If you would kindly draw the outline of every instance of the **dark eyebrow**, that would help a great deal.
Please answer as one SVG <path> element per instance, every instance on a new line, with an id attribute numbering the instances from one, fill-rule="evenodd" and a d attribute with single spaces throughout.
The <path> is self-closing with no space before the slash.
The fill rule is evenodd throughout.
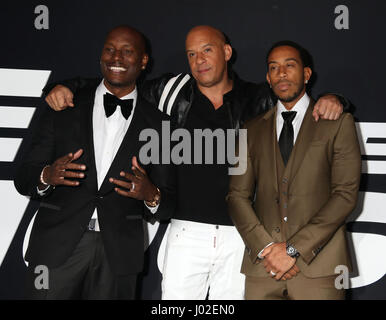
<path id="1" fill-rule="evenodd" d="M 294 61 L 298 63 L 299 63 L 299 60 L 295 58 L 289 58 L 284 61 Z"/>
<path id="2" fill-rule="evenodd" d="M 114 48 L 114 44 L 109 42 L 107 42 L 103 45 L 106 46 L 113 46 Z M 126 44 L 122 46 L 125 47 L 130 47 L 128 48 L 133 47 L 133 45 L 129 43 Z"/>
<path id="3" fill-rule="evenodd" d="M 284 61 L 294 61 L 298 63 L 299 63 L 299 60 L 295 58 L 288 58 Z M 279 62 L 272 60 L 274 61 L 270 61 L 269 60 L 268 65 L 273 63 L 277 63 Z"/>

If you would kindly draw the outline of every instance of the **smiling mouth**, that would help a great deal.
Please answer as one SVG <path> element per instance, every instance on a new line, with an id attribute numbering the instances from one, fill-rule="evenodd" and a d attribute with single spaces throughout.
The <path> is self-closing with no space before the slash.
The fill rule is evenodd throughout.
<path id="1" fill-rule="evenodd" d="M 108 66 L 108 70 L 113 71 L 111 72 L 117 73 L 126 72 L 127 70 L 126 68 L 118 66 Z"/>

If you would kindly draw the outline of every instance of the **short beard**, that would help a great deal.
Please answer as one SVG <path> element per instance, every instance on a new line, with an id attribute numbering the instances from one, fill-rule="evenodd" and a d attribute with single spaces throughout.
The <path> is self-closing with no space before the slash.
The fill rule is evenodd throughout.
<path id="1" fill-rule="evenodd" d="M 288 103 L 293 101 L 297 99 L 303 90 L 305 86 L 304 87 L 304 83 L 300 88 L 299 86 L 299 90 L 294 93 L 293 95 L 286 98 L 281 98 L 280 96 L 276 95 L 277 97 L 280 101 Z"/>
<path id="2" fill-rule="evenodd" d="M 116 82 L 109 81 L 109 80 L 105 78 L 106 81 L 110 86 L 119 88 L 126 87 L 130 86 L 131 84 L 128 83 Z"/>

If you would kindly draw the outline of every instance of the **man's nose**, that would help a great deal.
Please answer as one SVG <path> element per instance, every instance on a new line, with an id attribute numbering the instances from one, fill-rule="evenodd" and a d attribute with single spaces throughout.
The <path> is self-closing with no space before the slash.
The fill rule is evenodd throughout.
<path id="1" fill-rule="evenodd" d="M 122 60 L 122 54 L 121 50 L 115 50 L 113 54 L 113 59 L 114 61 L 118 61 Z"/>
<path id="2" fill-rule="evenodd" d="M 201 64 L 205 62 L 205 56 L 201 53 L 197 53 L 196 58 L 196 62 L 197 64 Z"/>
<path id="3" fill-rule="evenodd" d="M 287 75 L 285 66 L 280 66 L 279 69 L 279 76 L 282 77 L 286 77 Z"/>

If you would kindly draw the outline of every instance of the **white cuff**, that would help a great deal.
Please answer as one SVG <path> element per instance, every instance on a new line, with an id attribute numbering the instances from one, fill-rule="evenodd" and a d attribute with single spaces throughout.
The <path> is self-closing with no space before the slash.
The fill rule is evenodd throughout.
<path id="1" fill-rule="evenodd" d="M 46 192 L 50 187 L 50 185 L 48 185 L 45 189 L 41 190 L 40 191 L 38 187 L 35 188 L 37 188 L 37 192 L 39 196 L 44 196 Z"/>
<path id="2" fill-rule="evenodd" d="M 258 257 L 259 259 L 263 259 L 265 257 L 262 257 L 262 255 L 265 249 L 275 243 L 273 242 L 272 242 L 267 245 L 259 252 Z"/>
<path id="3" fill-rule="evenodd" d="M 145 206 L 149 209 L 152 214 L 155 214 L 157 212 L 159 205 L 159 204 L 154 207 L 151 207 L 146 204 L 146 201 L 144 201 Z"/>

